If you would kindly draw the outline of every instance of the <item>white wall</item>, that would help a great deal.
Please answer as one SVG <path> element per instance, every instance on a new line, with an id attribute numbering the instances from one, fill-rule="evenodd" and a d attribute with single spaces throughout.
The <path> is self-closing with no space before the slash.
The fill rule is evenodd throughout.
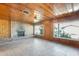
<path id="1" fill-rule="evenodd" d="M 19 25 L 21 25 L 24 27 L 25 31 L 25 36 L 31 36 L 33 33 L 33 26 L 29 24 L 23 23 L 12 21 L 11 24 L 11 37 L 17 37 L 17 32 L 16 31 Z M 19 23 L 20 23 L 21 24 L 19 24 Z"/>

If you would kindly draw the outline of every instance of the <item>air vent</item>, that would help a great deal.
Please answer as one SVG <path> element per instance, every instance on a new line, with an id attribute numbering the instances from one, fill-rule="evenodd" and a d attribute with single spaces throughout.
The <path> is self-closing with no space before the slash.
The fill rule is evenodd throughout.
<path id="1" fill-rule="evenodd" d="M 29 14 L 30 13 L 29 9 L 25 9 L 22 11 L 26 14 Z"/>
<path id="2" fill-rule="evenodd" d="M 29 12 L 27 11 L 23 11 L 24 13 L 29 14 Z"/>

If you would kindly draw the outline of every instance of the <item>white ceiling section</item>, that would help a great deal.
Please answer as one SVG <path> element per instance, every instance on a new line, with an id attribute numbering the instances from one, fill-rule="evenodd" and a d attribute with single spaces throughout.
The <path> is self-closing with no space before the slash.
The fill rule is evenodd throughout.
<path id="1" fill-rule="evenodd" d="M 54 15 L 60 15 L 66 13 L 73 12 L 79 10 L 79 3 L 59 3 L 57 4 L 53 4 L 54 6 Z"/>
<path id="2" fill-rule="evenodd" d="M 54 11 L 55 15 L 59 15 L 65 13 L 67 13 L 67 11 L 65 7 L 65 4 L 54 4 Z"/>
<path id="3" fill-rule="evenodd" d="M 79 3 L 75 3 L 74 6 L 74 11 L 75 11 L 79 10 Z"/>

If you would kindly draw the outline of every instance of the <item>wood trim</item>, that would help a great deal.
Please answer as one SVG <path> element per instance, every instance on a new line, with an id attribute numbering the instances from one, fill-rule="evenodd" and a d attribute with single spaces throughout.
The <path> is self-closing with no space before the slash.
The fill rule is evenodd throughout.
<path id="1" fill-rule="evenodd" d="M 46 39 L 42 36 L 36 36 L 38 35 L 34 36 L 34 37 L 38 38 L 52 42 L 59 43 L 59 44 L 68 45 L 66 46 L 72 47 L 79 48 L 79 41 L 70 40 L 66 39 L 54 38 L 50 39 Z"/>

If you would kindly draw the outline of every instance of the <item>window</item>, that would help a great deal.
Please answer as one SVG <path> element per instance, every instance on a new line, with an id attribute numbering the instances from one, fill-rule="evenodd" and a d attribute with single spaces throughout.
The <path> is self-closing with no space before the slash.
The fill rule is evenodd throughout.
<path id="1" fill-rule="evenodd" d="M 35 25 L 35 35 L 38 35 L 43 36 L 44 32 L 44 28 L 43 25 Z"/>
<path id="2" fill-rule="evenodd" d="M 67 21 L 65 20 L 69 20 L 67 19 L 64 20 L 66 21 L 55 22 L 54 25 L 54 37 L 58 38 L 62 38 L 74 40 L 79 40 L 79 20 L 75 20 L 77 19 L 71 21 Z"/>

